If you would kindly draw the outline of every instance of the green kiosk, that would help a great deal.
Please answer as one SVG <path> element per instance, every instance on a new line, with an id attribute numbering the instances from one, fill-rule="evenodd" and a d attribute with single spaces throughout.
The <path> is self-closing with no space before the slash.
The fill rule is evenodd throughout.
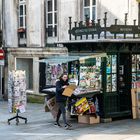
<path id="1" fill-rule="evenodd" d="M 88 18 L 85 22 L 78 22 L 80 23 L 75 22 L 72 28 L 72 19 L 73 18 L 69 17 L 69 41 L 65 42 L 58 42 L 58 44 L 62 44 L 68 48 L 69 54 L 75 53 L 79 54 L 90 53 L 96 54 L 101 53 L 105 53 L 108 55 L 105 57 L 97 57 L 97 59 L 88 59 L 83 62 L 80 62 L 80 74 L 85 69 L 89 69 L 88 73 L 93 73 L 93 69 L 94 65 L 97 69 L 96 73 L 101 72 L 99 77 L 99 73 L 96 79 L 100 84 L 99 105 L 100 103 L 101 118 L 110 118 L 127 117 L 131 117 L 132 113 L 131 108 L 132 107 L 131 102 L 131 88 L 140 88 L 140 40 L 139 42 L 140 27 L 136 24 L 136 20 L 134 20 L 134 25 L 127 25 L 127 14 L 125 14 L 125 25 L 118 25 L 116 18 L 114 24 L 107 28 L 107 13 L 105 13 L 104 22 L 104 28 L 100 24 L 100 19 L 98 19 L 98 23 L 93 22 L 95 21 L 90 22 Z M 80 85 L 84 84 L 81 78 Z M 73 68 L 74 63 L 71 63 Z M 95 80 L 92 82 L 95 84 Z M 98 71 L 99 66 L 100 70 Z M 96 84 L 99 85 L 99 83 Z"/>

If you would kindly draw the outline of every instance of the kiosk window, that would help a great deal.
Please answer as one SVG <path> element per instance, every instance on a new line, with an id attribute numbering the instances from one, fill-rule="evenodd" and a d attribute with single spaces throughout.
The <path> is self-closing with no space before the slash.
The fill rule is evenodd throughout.
<path id="1" fill-rule="evenodd" d="M 107 80 L 107 84 L 106 91 L 109 92 L 113 92 L 117 90 L 117 80 L 116 82 L 117 78 L 117 73 L 116 75 L 117 71 L 117 55 L 108 55 L 107 60 L 106 70 Z"/>
<path id="2" fill-rule="evenodd" d="M 140 55 L 132 55 L 132 88 L 139 88 L 140 86 Z"/>

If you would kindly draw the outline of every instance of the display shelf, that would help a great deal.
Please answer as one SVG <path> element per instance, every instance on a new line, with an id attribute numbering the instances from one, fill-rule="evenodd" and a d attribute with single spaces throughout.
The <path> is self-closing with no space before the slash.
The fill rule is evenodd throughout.
<path id="1" fill-rule="evenodd" d="M 91 98 L 95 95 L 100 94 L 102 94 L 101 91 L 97 91 L 99 90 L 95 91 L 89 91 L 81 93 L 75 96 L 78 97 L 84 97 Z"/>

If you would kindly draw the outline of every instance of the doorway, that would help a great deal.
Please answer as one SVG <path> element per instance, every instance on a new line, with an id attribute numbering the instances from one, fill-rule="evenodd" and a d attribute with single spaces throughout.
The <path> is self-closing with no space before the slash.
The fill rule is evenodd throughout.
<path id="1" fill-rule="evenodd" d="M 131 62 L 131 55 L 128 53 L 120 53 L 118 56 L 118 82 L 117 86 L 118 84 L 118 93 L 117 93 L 119 96 L 119 101 L 118 99 L 119 103 L 120 111 L 124 111 L 132 109 L 131 108 L 131 67 L 132 69 Z"/>

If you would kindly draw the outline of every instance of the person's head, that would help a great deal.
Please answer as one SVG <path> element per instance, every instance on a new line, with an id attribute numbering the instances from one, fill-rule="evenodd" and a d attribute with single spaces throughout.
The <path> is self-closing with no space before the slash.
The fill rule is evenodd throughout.
<path id="1" fill-rule="evenodd" d="M 68 75 L 65 73 L 60 76 L 60 80 L 67 81 L 68 79 Z"/>

